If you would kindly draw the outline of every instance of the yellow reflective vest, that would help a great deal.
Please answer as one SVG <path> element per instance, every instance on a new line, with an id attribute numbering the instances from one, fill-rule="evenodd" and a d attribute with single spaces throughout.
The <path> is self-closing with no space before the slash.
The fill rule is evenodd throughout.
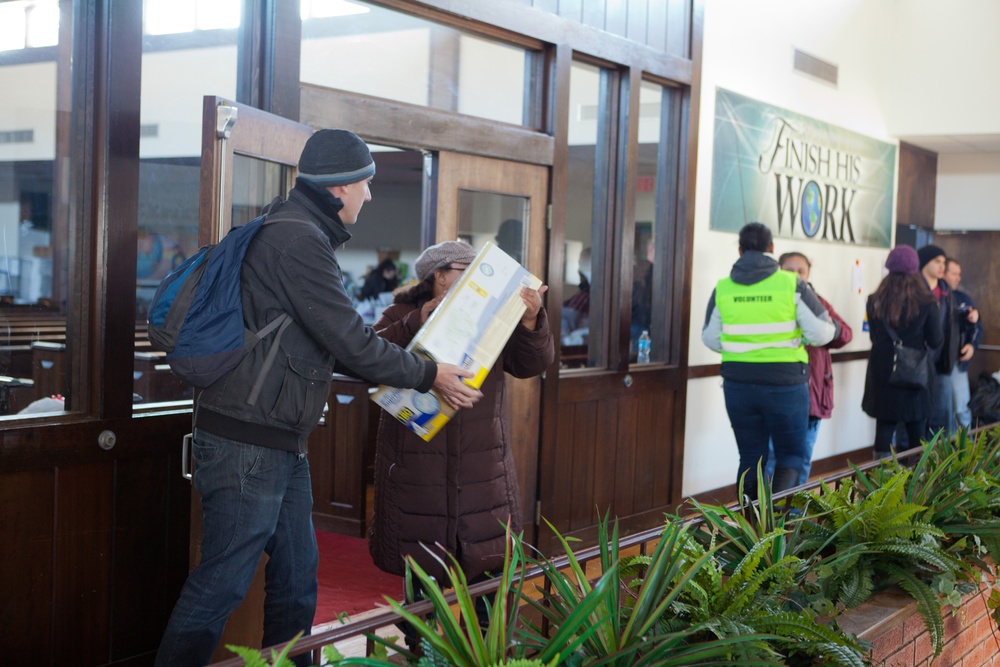
<path id="1" fill-rule="evenodd" d="M 771 363 L 808 363 L 808 356 L 802 342 L 802 333 L 797 323 L 795 297 L 798 277 L 795 273 L 779 270 L 766 279 L 751 285 L 737 284 L 730 278 L 721 279 L 716 286 L 715 301 L 722 322 L 721 345 L 723 362 Z"/>

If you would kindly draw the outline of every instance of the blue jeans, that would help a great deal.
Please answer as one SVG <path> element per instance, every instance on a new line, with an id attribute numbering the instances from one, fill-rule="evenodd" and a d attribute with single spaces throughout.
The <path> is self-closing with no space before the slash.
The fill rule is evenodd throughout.
<path id="1" fill-rule="evenodd" d="M 783 386 L 742 383 L 725 379 L 723 385 L 726 406 L 739 451 L 740 459 L 737 482 L 747 472 L 743 492 L 753 500 L 757 495 L 756 465 L 761 460 L 763 468 L 767 464 L 769 442 L 773 440 L 779 473 L 784 469 L 801 470 L 806 457 L 805 444 L 808 422 L 809 392 L 807 383 Z M 775 490 L 784 490 L 785 486 Z"/>
<path id="2" fill-rule="evenodd" d="M 265 647 L 290 640 L 299 631 L 310 633 L 316 606 L 318 551 L 311 517 L 312 497 L 308 460 L 304 455 L 247 444 L 196 430 L 193 445 L 195 464 L 195 486 L 202 496 L 204 528 L 200 563 L 189 575 L 170 618 L 155 661 L 157 667 L 193 667 L 208 664 L 230 614 L 243 600 L 254 576 L 261 554 L 267 552 L 263 643 Z"/>
<path id="3" fill-rule="evenodd" d="M 960 370 L 960 363 L 955 365 L 952 371 L 951 376 L 953 396 L 953 406 L 954 414 L 959 426 L 968 428 L 971 423 L 971 412 L 969 408 L 969 402 L 971 398 L 970 391 L 969 380 L 967 371 Z"/>
<path id="4" fill-rule="evenodd" d="M 818 434 L 818 430 L 821 420 L 819 417 L 809 416 L 806 434 L 803 464 L 801 468 L 798 480 L 797 485 L 802 485 L 808 482 L 811 471 L 811 462 L 814 449 Z M 773 442 L 769 442 L 769 454 L 765 474 L 768 479 L 772 478 L 775 469 L 776 459 L 774 451 Z"/>
<path id="5" fill-rule="evenodd" d="M 945 437 L 952 435 L 955 431 L 955 416 L 953 402 L 952 375 L 935 373 L 932 377 L 932 384 L 931 393 L 932 407 L 931 416 L 928 421 L 929 434 L 928 439 L 941 429 L 945 429 Z"/>

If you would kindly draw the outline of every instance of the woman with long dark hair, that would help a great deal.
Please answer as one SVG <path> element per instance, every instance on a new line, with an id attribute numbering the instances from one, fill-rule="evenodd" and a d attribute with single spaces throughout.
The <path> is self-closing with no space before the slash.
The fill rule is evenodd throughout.
<path id="1" fill-rule="evenodd" d="M 902 388 L 891 385 L 889 381 L 893 366 L 894 354 L 894 340 L 887 326 L 892 328 L 905 347 L 917 349 L 929 349 L 942 345 L 942 333 L 936 300 L 919 274 L 919 257 L 911 246 L 900 245 L 891 251 L 885 265 L 889 272 L 868 300 L 867 309 L 872 345 L 870 352 L 862 407 L 865 412 L 876 419 L 874 458 L 884 458 L 891 455 L 890 443 L 898 422 L 904 423 L 909 441 L 913 447 L 924 438 L 927 420 L 932 410 L 929 387 Z"/>

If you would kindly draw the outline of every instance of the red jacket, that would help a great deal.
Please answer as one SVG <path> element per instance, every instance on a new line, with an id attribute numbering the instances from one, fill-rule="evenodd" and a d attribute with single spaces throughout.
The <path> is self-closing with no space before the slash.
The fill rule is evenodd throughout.
<path id="1" fill-rule="evenodd" d="M 825 419 L 831 417 L 833 406 L 833 385 L 832 362 L 829 350 L 843 347 L 852 340 L 853 334 L 851 329 L 826 300 L 817 294 L 820 301 L 827 310 L 832 320 L 839 325 L 839 333 L 831 342 L 822 347 L 805 346 L 809 358 L 810 378 L 809 382 L 810 404 L 809 413 L 810 417 L 816 417 Z"/>

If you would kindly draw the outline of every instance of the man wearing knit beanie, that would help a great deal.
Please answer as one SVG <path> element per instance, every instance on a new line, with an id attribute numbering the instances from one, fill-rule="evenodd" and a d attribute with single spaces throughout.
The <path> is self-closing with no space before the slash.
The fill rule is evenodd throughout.
<path id="1" fill-rule="evenodd" d="M 195 484 L 202 496 L 203 518 L 202 561 L 189 575 L 169 621 L 156 658 L 156 667 L 202 665 L 209 663 L 229 615 L 243 598 L 263 551 L 268 552 L 262 645 L 272 646 L 310 632 L 316 607 L 318 554 L 311 517 L 312 501 L 307 448 L 309 436 L 321 417 L 334 369 L 379 384 L 429 391 L 433 387 L 455 408 L 471 407 L 482 394 L 461 381 L 472 374 L 450 364 L 436 364 L 378 337 L 359 317 L 347 292 L 335 251 L 352 236 L 345 226 L 355 224 L 363 204 L 371 199 L 369 186 L 376 169 L 369 149 L 358 136 L 348 131 L 323 129 L 311 136 L 301 153 L 297 182 L 286 198 L 266 206 L 267 219 L 247 249 L 240 276 L 245 328 L 263 335 L 238 366 L 198 395 L 192 449 L 196 463 Z M 291 317 L 275 331 L 264 336 L 263 331 L 283 313 Z M 295 663 L 310 664 L 307 656 L 301 656 Z"/>
<path id="2" fill-rule="evenodd" d="M 918 250 L 921 275 L 937 299 L 943 336 L 943 346 L 932 351 L 935 368 L 934 382 L 931 387 L 932 413 L 928 421 L 928 437 L 943 429 L 946 436 L 951 435 L 955 429 L 955 418 L 953 402 L 953 385 L 951 377 L 954 369 L 959 360 L 959 351 L 961 340 L 960 322 L 953 295 L 944 279 L 946 264 L 946 256 L 944 250 L 934 245 L 927 245 Z"/>

